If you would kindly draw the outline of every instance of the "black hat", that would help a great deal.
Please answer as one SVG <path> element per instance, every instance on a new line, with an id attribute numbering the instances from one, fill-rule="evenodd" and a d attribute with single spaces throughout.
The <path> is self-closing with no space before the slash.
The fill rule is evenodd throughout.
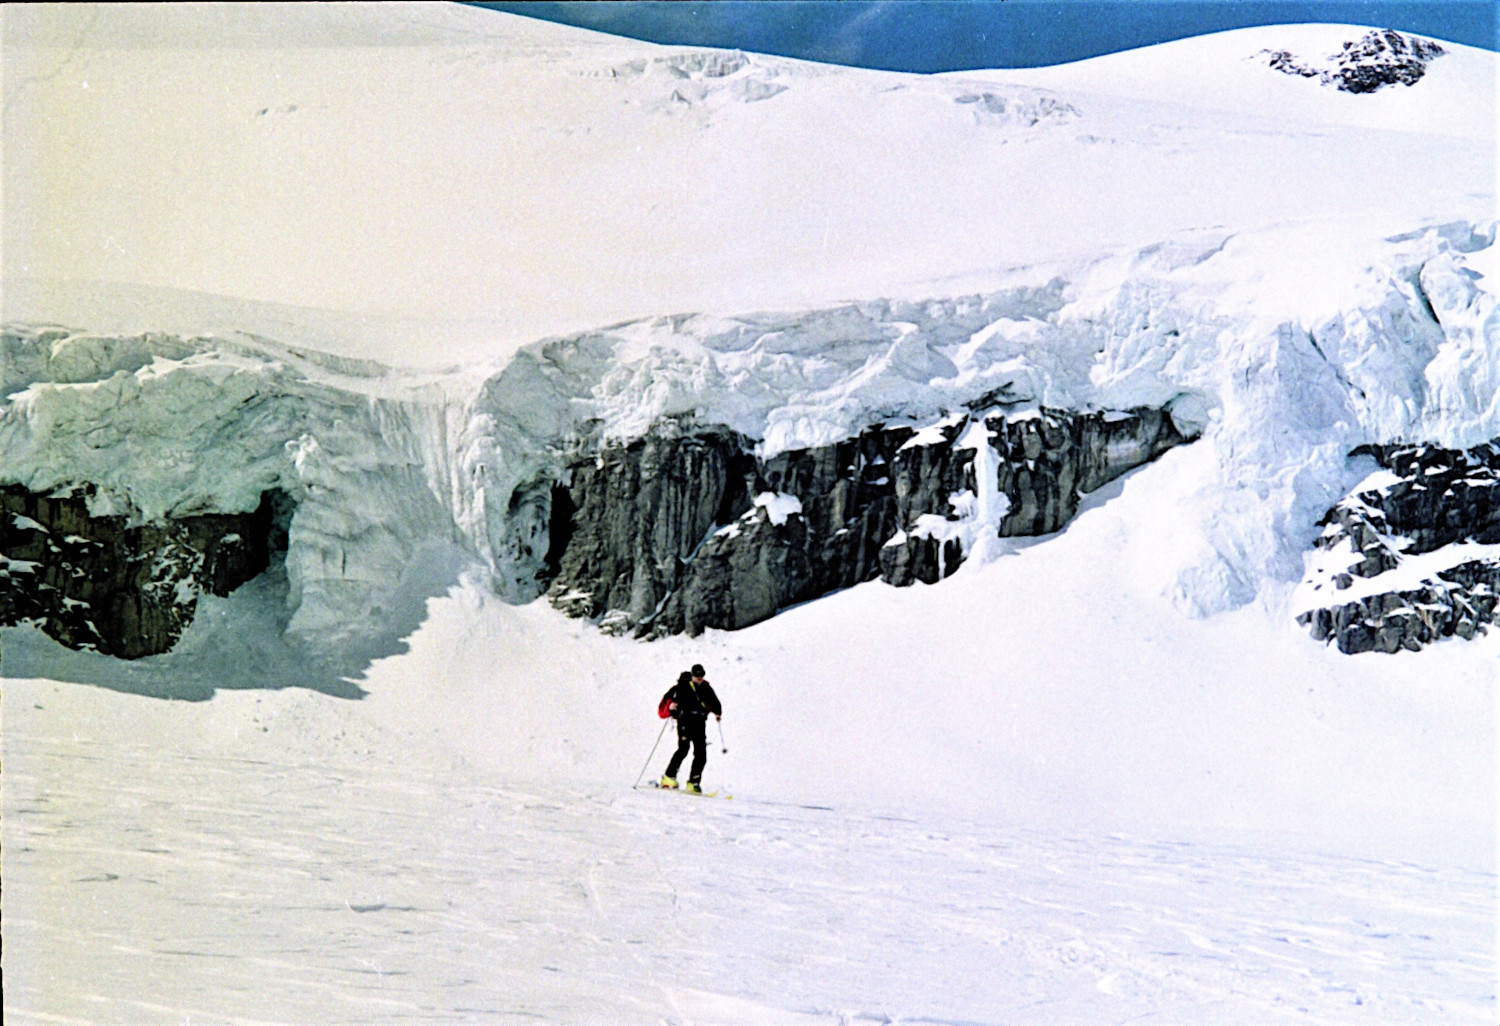
<path id="1" fill-rule="evenodd" d="M 692 676 L 697 677 L 703 677 L 705 672 L 704 667 L 700 664 L 694 664 L 691 669 Z"/>

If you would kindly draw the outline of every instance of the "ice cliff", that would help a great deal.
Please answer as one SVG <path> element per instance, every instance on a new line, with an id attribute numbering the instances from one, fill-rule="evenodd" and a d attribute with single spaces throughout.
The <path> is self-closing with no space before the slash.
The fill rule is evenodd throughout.
<path id="1" fill-rule="evenodd" d="M 125 530 L 163 529 L 209 515 L 248 517 L 218 536 L 284 529 L 285 543 L 253 542 L 286 567 L 287 634 L 321 647 L 355 643 L 387 621 L 403 579 L 425 564 L 481 567 L 506 599 L 529 602 L 555 583 L 554 600 L 575 612 L 644 631 L 740 626 L 791 602 L 880 574 L 892 582 L 935 581 L 1004 535 L 1057 531 L 1085 491 L 1189 438 L 1213 454 L 1201 476 L 1163 511 L 1182 523 L 1179 558 L 1158 581 L 1188 615 L 1208 615 L 1262 596 L 1286 602 L 1328 513 L 1370 472 L 1359 447 L 1408 443 L 1467 450 L 1500 436 L 1500 319 L 1494 310 L 1494 222 L 1450 222 L 1381 237 L 1353 223 L 1182 233 L 1154 245 L 1084 261 L 1015 272 L 1011 285 L 986 293 L 924 301 L 878 300 L 798 312 L 653 318 L 535 342 L 493 373 L 414 374 L 247 336 L 103 336 L 44 325 L 9 325 L 0 352 L 0 480 L 10 498 L 0 528 L 0 588 L 10 590 L 10 619 L 30 619 L 72 644 L 88 643 L 55 609 L 83 622 L 99 596 L 66 583 L 92 573 L 68 546 L 47 547 L 40 498 L 98 523 L 63 532 L 113 545 Z M 607 513 L 685 476 L 643 454 L 668 439 L 720 445 L 715 489 L 684 488 L 615 540 L 583 511 Z M 207 541 L 159 579 L 187 607 L 198 590 L 230 585 L 206 577 Z M 42 573 L 60 591 L 50 611 L 17 599 Z M 801 532 L 792 548 L 745 547 L 751 534 Z M 712 582 L 699 571 L 739 560 L 761 568 Z M 592 484 L 629 462 L 627 496 Z M 676 516 L 666 549 L 641 541 Z M 136 642 L 99 647 L 140 655 Z M 935 466 L 911 472 L 923 450 Z"/>

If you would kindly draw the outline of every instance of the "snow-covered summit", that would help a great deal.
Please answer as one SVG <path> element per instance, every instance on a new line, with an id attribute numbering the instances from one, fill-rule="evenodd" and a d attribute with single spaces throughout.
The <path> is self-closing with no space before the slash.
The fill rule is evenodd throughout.
<path id="1" fill-rule="evenodd" d="M 1114 95 L 1229 113 L 1257 112 L 1282 119 L 1285 127 L 1316 122 L 1427 134 L 1494 139 L 1496 56 L 1493 52 L 1362 25 L 1300 24 L 1247 28 L 1180 40 L 1055 67 L 965 74 L 1024 82 L 1052 89 Z M 1405 88 L 1380 88 L 1390 82 L 1405 82 Z"/>

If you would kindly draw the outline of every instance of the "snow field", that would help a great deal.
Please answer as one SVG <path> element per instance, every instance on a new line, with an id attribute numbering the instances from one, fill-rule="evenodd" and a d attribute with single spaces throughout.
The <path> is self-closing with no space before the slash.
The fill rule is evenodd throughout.
<path id="1" fill-rule="evenodd" d="M 1199 454 L 1183 449 L 1116 482 L 1057 537 L 1024 545 L 934 587 L 861 586 L 743 631 L 643 644 L 605 637 L 541 604 L 506 606 L 475 578 L 432 601 L 407 650 L 372 664 L 357 703 L 303 690 L 220 690 L 210 702 L 166 703 L 82 684 L 106 676 L 109 662 L 16 629 L 4 633 L 8 676 L 49 665 L 80 684 L 14 678 L 6 682 L 6 879 L 12 882 L 14 1008 L 38 1020 L 136 1021 L 156 1015 L 253 1022 L 366 1021 L 410 1017 L 571 1022 L 903 1021 L 1069 1023 L 1153 1014 L 1169 1022 L 1482 1022 L 1493 1016 L 1493 806 L 1495 637 L 1389 657 L 1340 657 L 1256 605 L 1202 622 L 1174 617 L 1141 568 L 1174 543 L 1171 523 L 1152 520 L 1157 499 Z M 736 794 L 729 802 L 629 790 L 656 736 L 655 701 L 683 665 L 702 660 L 726 703 L 727 755 L 712 744 L 706 781 Z M 234 679 L 250 616 L 273 596 L 246 589 L 208 609 L 176 653 L 132 664 L 142 677 Z M 268 968 L 286 982 L 269 1001 L 261 982 Z M 648 771 L 665 765 L 668 737 Z"/>
<path id="2" fill-rule="evenodd" d="M 1404 862 L 1043 830 L 962 818 L 931 802 L 918 818 L 740 797 L 730 802 L 619 788 L 505 784 L 472 772 L 457 774 L 416 751 L 364 747 L 356 727 L 320 751 L 294 743 L 311 720 L 342 721 L 309 706 L 337 699 L 245 693 L 191 708 L 194 722 L 241 720 L 241 744 L 181 732 L 160 744 L 121 743 L 112 733 L 121 706 L 159 704 L 30 679 L 7 683 L 6 877 L 13 889 L 8 905 L 7 1016 L 21 1023 L 200 1021 L 262 1023 L 427 1021 L 770 1024 L 874 1021 L 955 1023 L 1125 1021 L 1136 1015 L 1183 1023 L 1481 1023 L 1492 1016 L 1492 875 Z M 79 695 L 111 699 L 81 717 Z M 71 715 L 82 722 L 72 738 L 54 728 Z"/>
<path id="3" fill-rule="evenodd" d="M 1178 230 L 1247 229 L 1335 214 L 1403 223 L 1494 216 L 1494 54 L 1455 45 L 1417 86 L 1352 97 L 1268 70 L 1250 58 L 1266 47 L 1321 49 L 1330 32 L 1358 37 L 1361 27 L 1278 26 L 1174 43 L 1065 68 L 929 77 L 820 66 L 751 54 L 724 77 L 703 70 L 725 52 L 654 46 L 457 6 L 387 15 L 384 45 L 325 45 L 372 15 L 349 7 L 283 8 L 278 46 L 234 44 L 235 19 L 105 9 L 89 19 L 20 8 L 7 11 L 6 279 L 134 283 L 352 313 L 379 321 L 460 322 L 419 341 L 379 328 L 336 341 L 368 357 L 440 367 L 451 341 L 473 358 L 476 322 L 488 325 L 496 358 L 530 339 L 669 312 L 804 309 L 872 295 L 910 298 L 988 290 L 1010 269 L 1149 245 Z M 92 320 L 54 305 L 41 315 L 68 323 Z M 150 305 L 130 330 L 162 330 Z M 752 102 L 757 84 L 785 90 Z"/>

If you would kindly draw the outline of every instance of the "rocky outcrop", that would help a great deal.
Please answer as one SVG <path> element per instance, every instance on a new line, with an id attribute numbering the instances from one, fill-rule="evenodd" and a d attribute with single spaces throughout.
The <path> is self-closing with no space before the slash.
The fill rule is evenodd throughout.
<path id="1" fill-rule="evenodd" d="M 1439 43 L 1408 36 L 1388 29 L 1372 31 L 1357 41 L 1346 41 L 1340 52 L 1325 59 L 1310 62 L 1285 50 L 1263 51 L 1271 68 L 1295 76 L 1318 79 L 1322 85 L 1329 85 L 1350 93 L 1367 93 L 1395 84 L 1411 86 L 1424 76 L 1429 62 L 1446 52 Z"/>
<path id="2" fill-rule="evenodd" d="M 645 437 L 626 444 L 605 445 L 575 461 L 554 499 L 550 600 L 567 613 L 596 619 L 605 630 L 649 636 L 746 627 L 795 604 L 876 578 L 898 586 L 939 580 L 957 570 L 975 544 L 987 537 L 1046 534 L 1060 529 L 1076 512 L 1080 496 L 1187 439 L 1162 410 L 1074 412 L 1044 409 L 1018 413 L 959 414 L 919 431 L 913 426 L 878 425 L 832 445 L 757 457 L 752 440 L 723 428 L 666 420 Z"/>
<path id="3" fill-rule="evenodd" d="M 1372 457 L 1384 468 L 1326 514 L 1319 550 L 1300 592 L 1304 608 L 1297 617 L 1320 640 L 1334 641 L 1343 653 L 1412 651 L 1447 636 L 1470 638 L 1494 621 L 1500 582 L 1500 549 L 1485 548 L 1500 545 L 1500 444 L 1499 440 L 1465 451 L 1423 446 L 1362 447 L 1352 455 Z"/>
<path id="4" fill-rule="evenodd" d="M 650 622 L 663 599 L 681 586 L 684 570 L 711 529 L 747 507 L 756 463 L 747 455 L 750 441 L 724 428 L 685 432 L 676 421 L 665 421 L 649 435 L 624 445 L 604 446 L 595 457 L 574 463 L 566 486 L 552 501 L 573 511 L 570 518 L 555 517 L 548 561 L 559 569 L 550 592 L 552 603 L 569 614 L 592 617 L 608 615 L 608 624 Z"/>
<path id="5" fill-rule="evenodd" d="M 280 492 L 266 492 L 258 509 L 248 514 L 207 514 L 132 525 L 125 516 L 91 516 L 87 486 L 65 494 L 42 495 L 14 485 L 0 487 L 0 627 L 29 621 L 69 648 L 89 648 L 130 660 L 170 650 L 193 619 L 200 590 L 223 596 L 264 571 L 275 552 L 285 550 L 291 502 Z"/>

